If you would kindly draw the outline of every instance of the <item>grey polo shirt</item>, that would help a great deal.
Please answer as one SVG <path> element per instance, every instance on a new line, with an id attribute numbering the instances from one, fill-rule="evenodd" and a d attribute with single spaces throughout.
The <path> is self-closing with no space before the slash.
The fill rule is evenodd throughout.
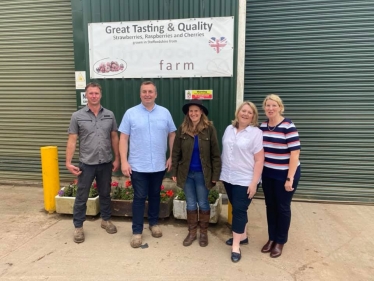
<path id="1" fill-rule="evenodd" d="M 117 131 L 117 124 L 113 112 L 102 107 L 96 117 L 87 106 L 73 113 L 71 119 L 68 131 L 69 134 L 78 134 L 80 146 L 79 151 L 79 160 L 85 164 L 92 165 L 106 163 L 112 161 L 111 134 L 112 131 Z"/>

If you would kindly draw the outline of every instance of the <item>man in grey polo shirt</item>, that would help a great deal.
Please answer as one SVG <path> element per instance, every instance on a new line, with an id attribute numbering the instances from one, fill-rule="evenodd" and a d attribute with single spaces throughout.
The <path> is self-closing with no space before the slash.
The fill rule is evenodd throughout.
<path id="1" fill-rule="evenodd" d="M 141 84 L 140 93 L 141 103 L 127 110 L 125 113 L 119 128 L 120 133 L 120 143 L 121 169 L 124 175 L 131 178 L 133 189 L 134 187 L 134 198 L 132 206 L 132 230 L 133 234 L 131 240 L 130 245 L 134 248 L 140 247 L 142 243 L 142 237 L 144 218 L 145 201 L 148 197 L 148 221 L 152 236 L 158 238 L 162 236 L 162 231 L 158 224 L 158 220 L 160 203 L 160 190 L 166 169 L 169 171 L 171 167 L 171 155 L 175 134 L 176 128 L 169 111 L 165 108 L 156 104 L 157 92 L 155 84 L 150 81 L 146 81 Z M 167 142 L 169 141 L 170 157 L 166 160 Z M 130 152 L 127 160 L 128 151 Z"/>
<path id="2" fill-rule="evenodd" d="M 108 233 L 112 234 L 117 232 L 117 230 L 110 220 L 111 216 L 111 200 L 110 196 L 111 188 L 111 179 L 112 171 L 117 171 L 119 168 L 119 155 L 117 125 L 113 112 L 102 107 L 100 101 L 102 96 L 100 84 L 95 83 L 89 83 L 85 89 L 85 93 L 87 100 L 87 106 L 73 113 L 68 131 L 69 134 L 66 151 L 66 167 L 72 174 L 78 177 L 78 188 L 74 206 L 73 217 L 73 222 L 75 227 L 74 238 L 74 242 L 81 243 L 85 240 L 83 229 L 83 224 L 86 218 L 86 205 L 93 180 L 96 179 L 97 186 L 100 199 L 100 209 L 102 220 L 101 225 Z M 76 143 L 79 136 L 79 167 L 75 166 L 71 163 L 76 147 Z M 112 148 L 114 153 L 114 160 L 113 162 Z"/>

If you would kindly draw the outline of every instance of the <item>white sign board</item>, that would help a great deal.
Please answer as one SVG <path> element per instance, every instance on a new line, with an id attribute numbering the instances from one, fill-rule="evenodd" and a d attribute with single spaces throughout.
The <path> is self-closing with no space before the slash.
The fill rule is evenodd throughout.
<path id="1" fill-rule="evenodd" d="M 82 92 L 80 93 L 81 95 L 81 105 L 87 105 L 87 99 L 85 93 L 86 92 Z"/>
<path id="2" fill-rule="evenodd" d="M 86 72 L 84 71 L 75 71 L 75 75 L 76 89 L 85 89 L 86 85 Z"/>
<path id="3" fill-rule="evenodd" d="M 88 27 L 89 43 L 90 75 L 91 79 L 104 78 L 133 78 L 182 77 L 225 77 L 233 75 L 234 33 L 234 17 L 218 17 L 216 18 L 203 18 L 148 21 L 90 23 Z"/>

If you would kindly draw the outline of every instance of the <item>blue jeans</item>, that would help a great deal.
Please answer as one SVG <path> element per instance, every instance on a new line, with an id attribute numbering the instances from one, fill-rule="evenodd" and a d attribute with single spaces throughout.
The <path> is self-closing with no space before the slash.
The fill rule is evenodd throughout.
<path id="1" fill-rule="evenodd" d="M 285 182 L 271 178 L 263 177 L 262 180 L 262 187 L 264 194 L 265 198 L 267 218 L 268 226 L 268 230 L 269 240 L 275 241 L 276 243 L 283 244 L 287 243 L 288 237 L 288 233 L 291 221 L 291 201 L 294 194 L 297 188 L 298 180 L 294 180 L 293 185 L 294 190 L 291 192 L 286 191 L 284 187 Z"/>
<path id="2" fill-rule="evenodd" d="M 199 172 L 189 171 L 187 178 L 185 183 L 184 190 L 186 197 L 187 210 L 192 211 L 197 210 L 197 205 L 199 206 L 199 210 L 206 211 L 210 210 L 210 207 L 208 199 L 209 190 L 206 188 L 205 183 L 203 172 Z"/>
<path id="3" fill-rule="evenodd" d="M 140 172 L 132 171 L 131 177 L 132 185 L 134 189 L 134 198 L 132 206 L 132 228 L 133 234 L 142 234 L 143 230 L 144 222 L 145 202 L 148 197 L 148 221 L 150 226 L 156 225 L 158 223 L 158 219 L 160 206 L 160 192 L 163 179 L 165 171 L 150 173 L 144 173 Z"/>
<path id="4" fill-rule="evenodd" d="M 80 161 L 79 167 L 82 172 L 78 177 L 78 187 L 74 205 L 73 214 L 73 223 L 76 228 L 82 227 L 84 222 L 86 219 L 86 211 L 87 207 L 86 204 L 88 199 L 89 193 L 90 188 L 94 179 L 96 178 L 97 187 L 99 195 L 101 216 L 103 220 L 109 220 L 111 217 L 111 200 L 110 196 L 111 188 L 112 162 L 102 164 L 92 165 L 87 165 L 81 162 Z"/>
<path id="5" fill-rule="evenodd" d="M 240 234 L 244 233 L 245 227 L 248 221 L 248 213 L 247 215 L 248 208 L 252 200 L 248 198 L 247 190 L 249 186 L 234 185 L 223 181 L 225 187 L 228 198 L 232 206 L 232 231 L 236 233 Z"/>

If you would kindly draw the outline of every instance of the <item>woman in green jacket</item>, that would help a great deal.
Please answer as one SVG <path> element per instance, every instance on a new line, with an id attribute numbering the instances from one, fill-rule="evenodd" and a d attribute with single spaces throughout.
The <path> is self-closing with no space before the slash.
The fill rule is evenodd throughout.
<path id="1" fill-rule="evenodd" d="M 208 238 L 207 233 L 210 217 L 210 207 L 208 199 L 209 188 L 212 188 L 219 179 L 221 168 L 221 160 L 216 130 L 213 125 L 208 119 L 208 111 L 200 100 L 192 100 L 183 106 L 182 110 L 185 115 L 184 121 L 178 129 L 173 146 L 172 157 L 172 179 L 176 182 L 179 187 L 183 187 L 186 196 L 188 228 L 189 232 L 183 243 L 184 246 L 189 246 L 197 237 L 197 227 L 200 226 L 200 237 L 199 242 L 200 246 L 204 247 L 208 245 Z M 199 208 L 199 216 L 197 211 Z"/>

